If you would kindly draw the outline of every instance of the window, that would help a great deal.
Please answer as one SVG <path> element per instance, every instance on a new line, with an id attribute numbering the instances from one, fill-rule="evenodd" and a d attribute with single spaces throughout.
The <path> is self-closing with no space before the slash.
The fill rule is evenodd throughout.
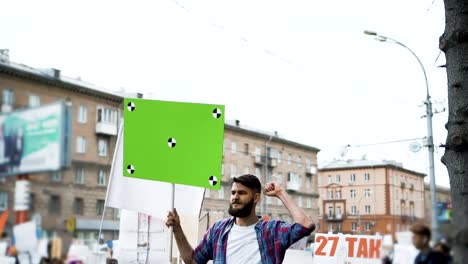
<path id="1" fill-rule="evenodd" d="M 331 207 L 328 207 L 328 216 L 333 216 L 333 207 L 329 206 Z"/>
<path id="2" fill-rule="evenodd" d="M 350 198 L 355 198 L 356 196 L 356 190 L 350 190 Z"/>
<path id="3" fill-rule="evenodd" d="M 231 153 L 235 154 L 237 151 L 237 143 L 234 141 L 232 141 L 231 144 Z"/>
<path id="4" fill-rule="evenodd" d="M 312 199 L 310 198 L 309 197 L 306 201 L 306 208 L 312 208 Z"/>
<path id="5" fill-rule="evenodd" d="M 29 107 L 39 107 L 40 105 L 40 97 L 37 95 L 32 95 L 34 94 L 30 95 L 29 94 L 29 98 L 28 103 Z"/>
<path id="6" fill-rule="evenodd" d="M 287 161 L 288 165 L 291 165 L 292 161 L 292 154 L 289 153 L 288 156 L 288 163 Z"/>
<path id="7" fill-rule="evenodd" d="M 356 176 L 354 173 L 350 175 L 350 182 L 355 182 L 356 180 Z"/>
<path id="8" fill-rule="evenodd" d="M 371 231 L 372 224 L 368 222 L 366 222 L 365 225 L 366 231 Z"/>
<path id="9" fill-rule="evenodd" d="M 368 173 L 364 173 L 364 179 L 365 181 L 369 181 L 370 179 L 370 174 Z"/>
<path id="10" fill-rule="evenodd" d="M 85 174 L 84 168 L 77 168 L 75 176 L 75 183 L 78 184 L 84 184 L 84 180 Z"/>
<path id="11" fill-rule="evenodd" d="M 244 166 L 244 172 L 242 173 L 246 174 L 249 174 L 249 166 L 245 165 L 247 166 Z"/>
<path id="12" fill-rule="evenodd" d="M 13 106 L 14 104 L 14 92 L 10 89 L 4 89 L 3 92 L 3 103 L 4 105 L 8 105 Z"/>
<path id="13" fill-rule="evenodd" d="M 352 205 L 351 208 L 351 214 L 356 214 L 357 212 L 357 207 L 354 205 Z"/>
<path id="14" fill-rule="evenodd" d="M 278 157 L 277 155 L 278 161 L 278 163 L 281 163 L 282 161 L 282 152 L 280 151 L 278 151 Z"/>
<path id="15" fill-rule="evenodd" d="M 248 143 L 244 143 L 244 154 L 247 155 L 249 154 L 249 144 Z"/>
<path id="16" fill-rule="evenodd" d="M 415 215 L 414 205 L 412 202 L 410 205 L 410 210 L 409 214 L 410 212 L 410 217 L 414 217 Z"/>
<path id="17" fill-rule="evenodd" d="M 334 231 L 333 228 L 333 223 L 329 223 L 329 227 L 328 230 L 329 232 L 333 232 Z"/>
<path id="18" fill-rule="evenodd" d="M 87 107 L 84 105 L 80 105 L 78 109 L 78 122 L 81 123 L 87 123 Z"/>
<path id="19" fill-rule="evenodd" d="M 299 207 L 303 207 L 303 198 L 304 197 L 300 196 L 298 198 L 298 205 Z"/>
<path id="20" fill-rule="evenodd" d="M 218 197 L 219 199 L 223 200 L 225 195 L 224 191 L 224 187 L 222 185 L 220 189 L 219 188 Z"/>
<path id="21" fill-rule="evenodd" d="M 331 191 L 327 191 L 327 199 L 333 199 L 333 191 L 329 190 Z"/>
<path id="22" fill-rule="evenodd" d="M 262 148 L 260 147 L 256 147 L 255 150 L 256 159 L 261 159 L 262 153 Z"/>
<path id="23" fill-rule="evenodd" d="M 338 232 L 342 232 L 342 225 L 343 224 L 339 223 L 337 225 L 337 230 Z"/>
<path id="24" fill-rule="evenodd" d="M 351 229 L 352 231 L 356 231 L 357 223 L 355 222 L 354 221 L 351 225 Z"/>
<path id="25" fill-rule="evenodd" d="M 364 192 L 364 197 L 367 197 L 365 198 L 370 197 L 371 191 L 370 189 L 365 189 Z"/>
<path id="26" fill-rule="evenodd" d="M 100 199 L 99 198 L 96 202 L 96 212 L 98 216 L 99 216 L 103 215 L 104 211 L 104 205 L 105 201 Z"/>
<path id="27" fill-rule="evenodd" d="M 106 184 L 106 172 L 104 170 L 100 169 L 98 173 L 98 185 L 101 186 L 105 186 Z"/>
<path id="28" fill-rule="evenodd" d="M 86 151 L 86 139 L 84 137 L 80 136 L 77 137 L 76 146 L 76 152 L 79 153 L 85 153 Z"/>
<path id="29" fill-rule="evenodd" d="M 342 207 L 338 206 L 336 208 L 336 215 L 342 216 L 341 215 L 342 213 L 341 208 Z"/>
<path id="30" fill-rule="evenodd" d="M 298 156 L 296 160 L 297 166 L 298 167 L 302 167 L 302 157 L 300 156 Z"/>
<path id="31" fill-rule="evenodd" d="M 8 193 L 6 192 L 0 192 L 0 211 L 6 211 L 8 208 Z"/>
<path id="32" fill-rule="evenodd" d="M 117 122 L 117 111 L 109 108 L 101 107 L 103 106 L 98 106 L 97 109 L 97 122 L 102 123 L 100 122 L 105 123 L 116 124 Z"/>
<path id="33" fill-rule="evenodd" d="M 337 175 L 336 176 L 336 182 L 340 182 L 341 180 L 341 178 L 339 174 Z"/>
<path id="34" fill-rule="evenodd" d="M 341 199 L 342 198 L 341 191 L 336 191 L 336 195 L 335 193 L 336 199 Z"/>
<path id="35" fill-rule="evenodd" d="M 83 198 L 76 198 L 74 199 L 73 208 L 73 213 L 77 215 L 83 215 L 84 207 L 84 203 Z"/>
<path id="36" fill-rule="evenodd" d="M 256 175 L 258 179 L 259 177 L 260 182 L 262 182 L 262 173 L 260 168 L 256 167 L 255 170 L 255 177 Z"/>
<path id="37" fill-rule="evenodd" d="M 113 219 L 115 219 L 119 220 L 121 215 L 121 209 L 115 208 L 113 210 Z"/>
<path id="38" fill-rule="evenodd" d="M 51 181 L 54 182 L 60 182 L 61 180 L 61 172 L 59 171 L 55 171 L 51 173 Z"/>
<path id="39" fill-rule="evenodd" d="M 329 184 L 333 183 L 333 180 L 332 175 L 328 175 L 328 182 Z"/>
<path id="40" fill-rule="evenodd" d="M 50 196 L 49 205 L 49 212 L 53 214 L 59 214 L 61 210 L 61 205 L 60 196 L 56 195 L 52 195 Z"/>
<path id="41" fill-rule="evenodd" d="M 365 205 L 365 212 L 366 214 L 370 214 L 371 212 L 371 206 L 369 205 Z"/>
<path id="42" fill-rule="evenodd" d="M 306 168 L 310 168 L 311 166 L 311 162 L 310 158 L 306 158 Z"/>
<path id="43" fill-rule="evenodd" d="M 231 178 L 238 176 L 237 173 L 237 165 L 235 164 L 231 164 Z"/>
<path id="44" fill-rule="evenodd" d="M 306 188 L 308 191 L 311 187 L 311 179 L 313 178 L 309 177 L 306 177 Z"/>
<path id="45" fill-rule="evenodd" d="M 108 143 L 107 139 L 99 139 L 98 142 L 98 155 L 101 156 L 107 156 L 108 150 Z"/>

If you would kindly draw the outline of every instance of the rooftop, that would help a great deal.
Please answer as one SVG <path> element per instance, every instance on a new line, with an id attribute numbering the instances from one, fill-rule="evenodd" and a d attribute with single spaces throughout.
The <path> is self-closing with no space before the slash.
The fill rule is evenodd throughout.
<path id="1" fill-rule="evenodd" d="M 269 132 L 261 130 L 248 126 L 241 124 L 239 120 L 225 120 L 225 127 L 232 130 L 240 133 L 244 133 L 252 135 L 267 140 L 271 140 L 271 142 L 276 142 L 285 144 L 304 149 L 311 151 L 318 152 L 320 151 L 320 149 L 307 145 L 293 141 L 287 139 L 280 135 L 279 135 L 277 131 Z"/>
<path id="2" fill-rule="evenodd" d="M 396 168 L 422 176 L 426 176 L 426 174 L 419 172 L 407 169 L 403 167 L 403 163 L 392 160 L 387 160 L 377 161 L 361 159 L 362 160 L 353 160 L 350 159 L 346 160 L 335 160 L 326 164 L 320 164 L 318 169 L 324 171 L 333 170 L 337 170 L 357 168 L 380 167 L 385 167 L 389 166 L 395 168 Z"/>
<path id="3" fill-rule="evenodd" d="M 113 91 L 84 81 L 79 78 L 74 78 L 62 75 L 60 70 L 52 68 L 43 69 L 35 68 L 22 64 L 10 61 L 7 54 L 2 53 L 0 57 L 0 73 L 2 73 L 43 82 L 64 88 L 88 94 L 96 95 L 119 101 L 126 96 L 137 97 L 133 94 L 126 94 L 125 91 Z M 0 50 L 3 52 L 6 50 Z"/>

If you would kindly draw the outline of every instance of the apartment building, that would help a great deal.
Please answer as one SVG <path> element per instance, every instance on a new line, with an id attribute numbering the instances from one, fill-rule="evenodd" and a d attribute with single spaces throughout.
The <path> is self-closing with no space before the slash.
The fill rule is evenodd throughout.
<path id="1" fill-rule="evenodd" d="M 121 117 L 120 108 L 123 101 L 123 97 L 96 87 L 83 81 L 62 76 L 60 70 L 52 69 L 40 70 L 9 61 L 8 54 L 3 53 L 1 58 L 0 65 L 1 112 L 6 113 L 17 110 L 37 107 L 60 101 L 64 101 L 73 108 L 72 133 L 72 158 L 70 167 L 62 170 L 39 173 L 32 173 L 27 176 L 31 186 L 29 218 L 36 221 L 44 234 L 48 236 L 58 235 L 64 239 L 65 248 L 72 236 L 95 241 L 103 213 L 108 179 L 116 140 L 118 124 Z M 10 214 L 7 227 L 11 228 L 15 221 L 13 212 L 15 187 L 15 176 L 0 178 L 0 212 L 10 209 Z M 104 239 L 116 239 L 119 225 L 117 211 L 108 208 L 105 212 L 103 228 L 104 232 Z"/>
<path id="2" fill-rule="evenodd" d="M 220 191 L 206 190 L 201 216 L 200 229 L 202 233 L 217 220 L 230 216 L 227 212 L 230 196 L 230 178 L 245 174 L 254 174 L 259 178 L 262 184 L 274 180 L 281 184 L 295 201 L 314 221 L 318 221 L 317 156 L 319 149 L 285 139 L 276 133 L 263 132 L 256 129 L 240 125 L 239 121 L 226 122 L 225 126 L 223 163 L 222 168 L 222 187 Z M 292 218 L 279 199 L 262 196 L 263 204 L 257 205 L 257 214 L 291 222 Z"/>
<path id="3" fill-rule="evenodd" d="M 319 232 L 336 232 L 360 234 L 394 234 L 395 232 L 408 230 L 412 224 L 425 219 L 424 196 L 424 174 L 404 168 L 402 164 L 394 161 L 346 160 L 336 160 L 319 168 L 319 215 L 320 221 Z"/>

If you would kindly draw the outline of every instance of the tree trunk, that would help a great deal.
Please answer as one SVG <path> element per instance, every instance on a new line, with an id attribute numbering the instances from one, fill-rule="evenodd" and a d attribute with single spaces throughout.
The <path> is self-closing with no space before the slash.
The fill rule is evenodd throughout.
<path id="1" fill-rule="evenodd" d="M 459 264 L 468 263 L 468 0 L 444 0 L 445 4 L 445 12 L 446 22 L 445 31 L 440 39 L 440 49 L 445 53 L 446 59 L 446 66 L 448 82 L 448 98 L 449 116 L 446 128 L 448 131 L 445 147 L 445 151 L 442 161 L 447 167 L 449 175 L 451 188 L 452 208 L 452 224 L 455 231 L 452 235 L 453 245 L 454 263 Z"/>

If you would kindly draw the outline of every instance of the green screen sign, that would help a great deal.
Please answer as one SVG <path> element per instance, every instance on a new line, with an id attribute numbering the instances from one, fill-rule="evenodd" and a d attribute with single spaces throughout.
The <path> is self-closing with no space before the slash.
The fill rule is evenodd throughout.
<path id="1" fill-rule="evenodd" d="M 223 149 L 224 121 L 224 106 L 218 105 L 172 102 L 141 99 L 126 98 L 124 105 L 124 176 L 209 188 L 219 190 L 221 183 L 221 172 Z"/>

